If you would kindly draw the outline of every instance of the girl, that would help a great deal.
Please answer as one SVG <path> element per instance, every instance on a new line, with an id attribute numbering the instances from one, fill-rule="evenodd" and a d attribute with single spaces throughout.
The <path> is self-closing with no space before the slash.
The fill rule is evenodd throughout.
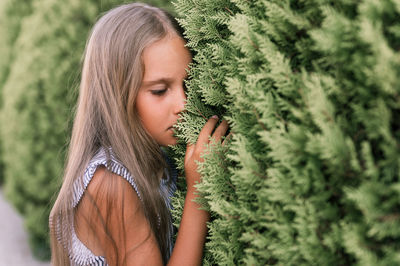
<path id="1" fill-rule="evenodd" d="M 53 265 L 159 265 L 163 264 L 180 265 L 199 265 L 201 261 L 206 232 L 206 223 L 210 216 L 193 201 L 197 195 L 193 184 L 200 181 L 196 162 L 201 160 L 200 156 L 211 135 L 218 142 L 225 133 L 228 126 L 224 120 L 214 131 L 218 118 L 214 116 L 208 120 L 199 135 L 197 143 L 188 145 L 185 158 L 185 167 L 187 190 L 182 220 L 174 248 L 171 239 L 173 233 L 169 205 L 169 198 L 175 189 L 176 172 L 159 147 L 176 144 L 173 128 L 183 110 L 185 100 L 184 81 L 191 56 L 185 45 L 181 32 L 173 19 L 161 9 L 138 3 L 120 6 L 106 13 L 96 24 L 87 43 L 82 73 L 79 98 L 68 155 L 63 184 L 50 216 L 50 227 Z"/>

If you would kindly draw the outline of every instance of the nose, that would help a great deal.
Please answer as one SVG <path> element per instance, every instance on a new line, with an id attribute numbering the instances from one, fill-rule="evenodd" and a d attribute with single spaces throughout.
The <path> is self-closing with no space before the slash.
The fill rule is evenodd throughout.
<path id="1" fill-rule="evenodd" d="M 181 113 L 184 109 L 184 108 L 186 101 L 186 95 L 184 89 L 184 87 L 183 86 L 178 89 L 177 88 L 176 96 L 174 102 L 174 113 L 177 114 Z"/>

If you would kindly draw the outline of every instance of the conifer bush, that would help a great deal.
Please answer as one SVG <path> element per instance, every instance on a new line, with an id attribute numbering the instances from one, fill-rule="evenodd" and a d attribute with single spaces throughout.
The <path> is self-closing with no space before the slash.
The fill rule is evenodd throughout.
<path id="1" fill-rule="evenodd" d="M 125 1 L 118 0 L 96 1 L 97 0 L 83 1 L 76 0 L 66 1 L 51 0 L 23 1 L 8 0 L 0 5 L 3 16 L 0 18 L 2 22 L 1 31 L 7 38 L 0 38 L 0 58 L 7 60 L 0 62 L 0 90 L 2 103 L 0 111 L 1 126 L 0 130 L 3 147 L 4 171 L 4 189 L 8 198 L 24 216 L 26 225 L 34 252 L 38 257 L 49 258 L 48 215 L 61 182 L 65 153 L 69 138 L 79 82 L 80 62 L 89 31 L 100 14 Z M 155 0 L 146 2 L 172 10 L 169 2 L 164 0 Z"/>
<path id="2" fill-rule="evenodd" d="M 26 1 L 17 3 L 13 0 L 5 0 L 0 2 L 0 36 L 2 36 L 0 39 L 0 53 L 1 57 L 0 64 L 0 110 L 2 105 L 2 97 L 1 90 L 9 74 L 10 68 L 15 57 L 15 52 L 14 45 L 17 38 L 20 32 L 22 18 L 28 16 L 32 11 L 32 1 Z M 0 186 L 4 180 L 4 163 L 2 157 L 3 152 L 2 151 L 2 144 L 3 140 L 0 137 Z"/>
<path id="3" fill-rule="evenodd" d="M 49 256 L 48 241 L 48 216 L 51 205 L 51 201 L 61 181 L 65 145 L 69 136 L 68 123 L 75 96 L 71 92 L 77 84 L 80 63 L 79 62 L 84 46 L 89 24 L 97 15 L 96 5 L 92 2 L 43 0 L 33 2 L 32 13 L 21 21 L 21 29 L 14 45 L 14 59 L 10 67 L 9 73 L 2 89 L 3 99 L 3 106 L 1 114 L 2 136 L 4 143 L 5 181 L 4 187 L 7 196 L 20 212 L 24 215 L 25 225 L 30 235 L 30 240 L 36 255 L 44 258 Z M 10 9 L 17 7 L 16 3 L 11 3 Z"/>
<path id="4" fill-rule="evenodd" d="M 204 156 L 205 161 L 199 165 L 204 179 L 198 188 L 203 206 L 212 213 L 204 258 L 204 265 L 353 265 L 400 265 L 400 50 L 400 2 L 393 0 L 330 1 L 324 0 L 299 1 L 265 0 L 246 1 L 236 0 L 177 0 L 175 4 L 194 56 L 187 85 L 188 89 L 187 112 L 182 115 L 183 120 L 177 127 L 182 144 L 175 148 L 178 167 L 183 170 L 184 143 L 196 141 L 196 136 L 209 116 L 216 114 L 230 122 L 233 140 L 226 145 L 210 145 L 211 152 Z M 174 200 L 174 216 L 177 227 L 182 209 L 184 193 L 180 192 Z"/>

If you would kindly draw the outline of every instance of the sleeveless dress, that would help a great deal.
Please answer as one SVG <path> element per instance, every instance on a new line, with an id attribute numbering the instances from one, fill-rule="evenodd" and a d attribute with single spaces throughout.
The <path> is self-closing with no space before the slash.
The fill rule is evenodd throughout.
<path id="1" fill-rule="evenodd" d="M 127 169 L 114 155 L 109 148 L 108 157 L 104 148 L 100 148 L 99 150 L 89 163 L 85 171 L 84 175 L 74 181 L 73 198 L 73 209 L 77 206 L 91 180 L 97 168 L 101 165 L 105 166 L 110 171 L 120 176 L 129 182 L 134 190 L 137 194 L 140 200 L 142 200 L 140 192 L 135 182 L 134 178 Z M 73 224 L 71 229 L 72 233 L 72 244 L 69 251 L 70 263 L 74 266 L 103 265 L 104 266 L 108 265 L 104 257 L 94 255 L 78 238 L 74 230 Z M 164 154 L 166 161 L 170 168 L 170 172 L 165 168 L 167 178 L 161 180 L 160 187 L 160 191 L 166 202 L 167 208 L 172 209 L 170 199 L 173 195 L 176 189 L 176 185 L 177 171 L 172 161 Z M 173 245 L 173 226 L 171 221 L 170 225 L 169 246 L 169 257 L 172 251 Z"/>

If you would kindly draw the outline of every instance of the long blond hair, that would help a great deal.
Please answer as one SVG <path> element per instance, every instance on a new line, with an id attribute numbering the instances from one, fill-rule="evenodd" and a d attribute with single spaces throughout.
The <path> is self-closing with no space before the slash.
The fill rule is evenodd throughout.
<path id="1" fill-rule="evenodd" d="M 149 45 L 171 33 L 182 37 L 181 32 L 175 21 L 163 10 L 145 4 L 133 3 L 117 7 L 109 11 L 99 19 L 93 28 L 87 43 L 86 47 L 81 79 L 79 97 L 63 179 L 63 184 L 50 215 L 50 230 L 53 265 L 69 265 L 68 250 L 71 244 L 71 228 L 63 225 L 73 224 L 72 194 L 74 181 L 83 174 L 88 163 L 100 147 L 110 147 L 117 158 L 129 171 L 134 178 L 142 197 L 142 207 L 156 238 L 165 263 L 168 251 L 169 213 L 159 190 L 160 181 L 164 174 L 165 162 L 159 146 L 144 129 L 135 109 L 136 99 L 141 84 L 144 71 L 142 59 L 143 50 Z"/>

